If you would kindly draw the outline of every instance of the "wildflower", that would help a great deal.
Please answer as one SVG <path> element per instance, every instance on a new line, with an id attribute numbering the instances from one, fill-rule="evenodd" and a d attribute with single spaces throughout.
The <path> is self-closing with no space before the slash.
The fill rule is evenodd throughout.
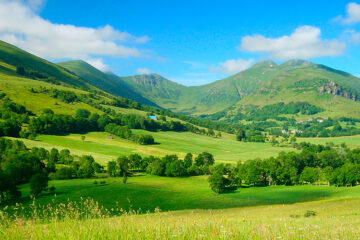
<path id="1" fill-rule="evenodd" d="M 245 219 L 244 216 L 242 220 L 244 223 Z"/>
<path id="2" fill-rule="evenodd" d="M 291 235 L 294 235 L 294 232 L 291 232 Z"/>

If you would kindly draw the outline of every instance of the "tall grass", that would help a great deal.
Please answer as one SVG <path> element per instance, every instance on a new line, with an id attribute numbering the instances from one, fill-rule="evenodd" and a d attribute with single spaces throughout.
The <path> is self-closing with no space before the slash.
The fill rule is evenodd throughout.
<path id="1" fill-rule="evenodd" d="M 1 210 L 0 239 L 7 239 L 360 239 L 360 212 L 358 208 L 360 199 L 348 199 L 325 201 L 288 205 L 279 205 L 221 210 L 204 210 L 168 212 L 162 212 L 158 209 L 153 213 L 139 214 L 133 210 L 126 212 L 118 208 L 117 213 L 122 216 L 113 216 L 111 212 L 117 209 L 105 209 L 91 199 L 84 199 L 80 203 L 70 202 L 62 204 L 51 204 L 44 206 L 40 206 L 35 203 L 28 210 L 28 215 L 23 215 L 24 209 L 19 205 L 13 207 L 13 214 L 9 214 L 9 208 Z M 308 209 L 317 213 L 315 216 L 305 217 Z"/>

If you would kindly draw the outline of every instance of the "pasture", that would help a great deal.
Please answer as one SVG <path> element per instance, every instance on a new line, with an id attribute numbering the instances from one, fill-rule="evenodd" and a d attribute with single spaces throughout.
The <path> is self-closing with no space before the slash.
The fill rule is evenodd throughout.
<path id="1" fill-rule="evenodd" d="M 206 151 L 214 155 L 216 162 L 225 162 L 234 163 L 240 160 L 245 160 L 257 158 L 265 158 L 275 156 L 282 151 L 297 151 L 289 147 L 274 147 L 269 143 L 262 143 L 242 142 L 236 141 L 234 135 L 227 134 L 223 134 L 222 138 L 216 138 L 199 135 L 189 132 L 150 132 L 142 130 L 132 130 L 137 134 L 142 133 L 151 134 L 155 139 L 156 145 L 140 145 L 133 142 L 116 137 L 110 139 L 110 134 L 105 132 L 92 132 L 85 134 L 71 134 L 62 136 L 50 135 L 39 135 L 35 141 L 26 139 L 22 139 L 28 147 L 43 147 L 49 149 L 53 147 L 60 149 L 67 148 L 74 154 L 81 155 L 85 154 L 93 156 L 99 163 L 104 164 L 109 161 L 116 158 L 120 155 L 128 155 L 132 153 L 136 153 L 144 155 L 164 156 L 170 154 L 176 154 L 182 158 L 189 152 L 196 154 Z M 83 135 L 86 137 L 84 142 L 80 137 Z"/>

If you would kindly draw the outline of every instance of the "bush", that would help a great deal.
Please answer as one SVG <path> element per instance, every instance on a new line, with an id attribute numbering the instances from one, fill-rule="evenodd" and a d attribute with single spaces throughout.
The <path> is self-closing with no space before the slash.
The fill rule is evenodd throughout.
<path id="1" fill-rule="evenodd" d="M 54 179 L 58 180 L 62 180 L 69 179 L 73 178 L 74 174 L 74 170 L 70 167 L 61 167 L 63 168 L 59 168 L 54 174 Z"/>
<path id="2" fill-rule="evenodd" d="M 30 178 L 30 184 L 31 192 L 34 196 L 38 196 L 41 192 L 47 189 L 48 183 L 48 176 L 43 173 L 38 173 L 34 175 Z"/>
<path id="3" fill-rule="evenodd" d="M 304 217 L 309 217 L 316 216 L 316 212 L 311 210 L 307 210 L 304 215 Z"/>
<path id="4" fill-rule="evenodd" d="M 48 187 L 50 188 L 48 189 L 50 194 L 53 194 L 51 195 L 55 194 L 55 192 L 56 188 L 54 186 L 50 186 L 52 187 Z"/>

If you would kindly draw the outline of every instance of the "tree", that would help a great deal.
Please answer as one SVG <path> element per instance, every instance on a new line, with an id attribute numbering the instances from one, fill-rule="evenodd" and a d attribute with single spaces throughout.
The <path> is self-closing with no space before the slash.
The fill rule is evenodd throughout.
<path id="1" fill-rule="evenodd" d="M 226 187 L 227 183 L 228 185 L 228 180 L 223 176 L 224 172 L 224 165 L 222 164 L 218 165 L 216 165 L 212 170 L 211 174 L 208 179 L 209 185 L 210 183 L 210 188 L 217 194 L 219 194 L 225 191 Z"/>
<path id="2" fill-rule="evenodd" d="M 124 156 L 119 156 L 117 160 L 119 169 L 119 175 L 122 176 L 123 176 L 123 182 L 125 183 L 127 182 L 127 178 L 129 173 L 129 168 L 130 162 L 128 157 Z"/>
<path id="3" fill-rule="evenodd" d="M 74 170 L 70 167 L 62 167 L 58 169 L 53 176 L 55 177 L 53 178 L 60 180 L 69 179 L 73 178 L 74 172 Z"/>
<path id="4" fill-rule="evenodd" d="M 94 158 L 90 155 L 83 155 L 80 159 L 80 166 L 78 172 L 78 177 L 87 178 L 93 177 L 95 174 L 94 164 L 93 163 L 95 162 Z"/>
<path id="5" fill-rule="evenodd" d="M 310 167 L 305 167 L 300 176 L 300 182 L 307 182 L 312 184 L 313 183 L 319 180 L 320 174 L 319 175 L 319 170 L 318 168 Z"/>
<path id="6" fill-rule="evenodd" d="M 272 140 L 270 141 L 272 146 L 275 146 L 279 144 L 279 143 L 274 136 L 270 139 Z"/>
<path id="7" fill-rule="evenodd" d="M 76 118 L 89 118 L 90 114 L 91 114 L 88 110 L 84 109 L 78 109 L 76 112 Z"/>
<path id="8" fill-rule="evenodd" d="M 214 164 L 215 162 L 213 155 L 207 152 L 203 152 L 202 154 L 204 161 L 204 165 L 209 166 Z"/>
<path id="9" fill-rule="evenodd" d="M 179 160 L 176 160 L 171 162 L 166 165 L 166 169 L 165 172 L 166 176 L 176 177 L 185 176 L 187 173 L 186 169 L 184 166 L 184 165 L 183 161 Z"/>
<path id="10" fill-rule="evenodd" d="M 115 177 L 116 175 L 117 164 L 116 161 L 109 161 L 107 164 L 107 171 L 109 175 Z"/>
<path id="11" fill-rule="evenodd" d="M 81 138 L 82 141 L 85 141 L 86 137 L 87 136 L 82 135 Z"/>
<path id="12" fill-rule="evenodd" d="M 48 176 L 43 173 L 38 173 L 34 175 L 30 178 L 30 184 L 31 192 L 34 196 L 38 196 L 41 192 L 47 189 L 48 183 Z"/>
<path id="13" fill-rule="evenodd" d="M 73 161 L 73 157 L 70 155 L 70 151 L 67 149 L 62 149 L 59 154 L 59 162 L 65 164 L 69 164 Z"/>
<path id="14" fill-rule="evenodd" d="M 158 158 L 157 157 L 154 161 L 149 164 L 147 168 L 147 172 L 152 175 L 163 176 L 165 175 L 165 162 L 162 160 Z"/>
<path id="15" fill-rule="evenodd" d="M 241 129 L 239 129 L 236 133 L 236 139 L 237 141 L 241 141 L 245 139 L 246 138 L 245 131 Z"/>
<path id="16" fill-rule="evenodd" d="M 17 74 L 21 75 L 25 75 L 26 73 L 25 69 L 23 69 L 25 68 L 21 66 L 17 66 L 16 69 Z"/>
<path id="17" fill-rule="evenodd" d="M 195 159 L 195 165 L 198 166 L 203 166 L 204 164 L 204 156 L 201 154 L 199 154 Z"/>
<path id="18" fill-rule="evenodd" d="M 128 183 L 127 182 L 127 177 L 128 179 L 127 173 L 124 172 L 123 175 L 123 179 L 122 179 L 124 184 Z"/>
<path id="19" fill-rule="evenodd" d="M 184 164 L 185 168 L 190 168 L 188 167 L 192 166 L 193 162 L 193 155 L 191 153 L 187 153 L 184 159 Z"/>
<path id="20" fill-rule="evenodd" d="M 59 161 L 59 151 L 55 148 L 53 148 L 50 150 L 49 161 L 56 163 Z"/>

